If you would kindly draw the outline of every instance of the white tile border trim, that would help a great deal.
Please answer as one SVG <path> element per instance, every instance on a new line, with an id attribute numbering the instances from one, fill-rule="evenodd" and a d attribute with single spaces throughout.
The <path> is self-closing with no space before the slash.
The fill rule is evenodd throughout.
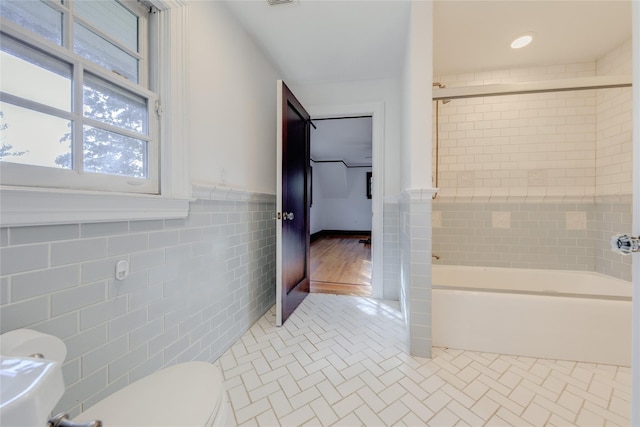
<path id="1" fill-rule="evenodd" d="M 217 186 L 201 184 L 194 184 L 192 187 L 192 195 L 195 199 L 206 200 L 247 201 L 260 202 L 275 203 L 276 194 L 254 192 L 238 188 L 221 185 Z"/>
<path id="2" fill-rule="evenodd" d="M 415 188 L 413 189 L 407 189 L 403 190 L 403 197 L 404 197 L 410 200 L 433 200 L 433 195 L 438 193 L 438 188 Z"/>
<path id="3" fill-rule="evenodd" d="M 438 196 L 435 200 L 440 202 L 451 203 L 543 203 L 584 203 L 607 202 L 631 203 L 631 195 L 627 194 L 617 194 L 615 195 L 589 196 L 573 196 L 569 195 L 565 196 L 464 196 L 446 195 Z"/>

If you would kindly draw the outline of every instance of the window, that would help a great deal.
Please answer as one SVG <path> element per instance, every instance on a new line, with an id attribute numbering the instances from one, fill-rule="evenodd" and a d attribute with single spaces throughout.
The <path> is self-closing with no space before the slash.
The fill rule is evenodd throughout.
<path id="1" fill-rule="evenodd" d="M 152 194 L 160 194 L 160 154 L 157 88 L 152 87 L 149 80 L 155 66 L 149 46 L 150 8 L 134 1 L 65 1 L 42 0 L 38 1 L 4 0 L 0 3 L 0 57 L 2 72 L 0 83 L 0 162 L 2 185 L 80 189 Z"/>

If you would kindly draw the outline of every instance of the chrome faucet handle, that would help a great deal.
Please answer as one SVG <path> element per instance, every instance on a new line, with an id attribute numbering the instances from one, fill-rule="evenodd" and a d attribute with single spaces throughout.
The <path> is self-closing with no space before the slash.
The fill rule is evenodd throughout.
<path id="1" fill-rule="evenodd" d="M 64 413 L 60 413 L 48 420 L 47 427 L 102 427 L 102 422 L 99 420 L 95 420 L 87 422 L 75 422 L 69 419 L 68 414 Z"/>
<path id="2" fill-rule="evenodd" d="M 640 252 L 640 238 L 631 236 L 627 234 L 616 234 L 611 239 L 611 247 L 614 252 L 624 255 L 628 255 L 634 252 Z"/>

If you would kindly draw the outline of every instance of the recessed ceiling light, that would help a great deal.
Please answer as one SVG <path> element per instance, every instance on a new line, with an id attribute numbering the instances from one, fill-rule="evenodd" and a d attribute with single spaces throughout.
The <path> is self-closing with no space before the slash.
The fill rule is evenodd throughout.
<path id="1" fill-rule="evenodd" d="M 530 34 L 525 34 L 518 37 L 514 40 L 513 41 L 510 46 L 514 49 L 519 49 L 526 46 L 531 43 L 532 39 L 533 41 L 533 36 Z"/>

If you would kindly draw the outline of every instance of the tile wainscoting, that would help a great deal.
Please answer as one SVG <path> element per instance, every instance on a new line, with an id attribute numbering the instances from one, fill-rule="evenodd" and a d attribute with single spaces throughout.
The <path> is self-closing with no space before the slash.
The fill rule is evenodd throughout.
<path id="1" fill-rule="evenodd" d="M 30 328 L 55 335 L 64 340 L 68 348 L 67 360 L 63 367 L 67 390 L 54 412 L 66 411 L 73 416 L 126 385 L 167 365 L 190 360 L 213 361 L 226 351 L 242 334 L 274 304 L 275 300 L 275 196 L 243 194 L 238 200 L 198 200 L 190 203 L 190 215 L 184 219 L 53 225 L 49 226 L 2 228 L 0 236 L 2 266 L 0 282 L 1 324 L 2 332 L 19 328 Z M 115 265 L 118 260 L 128 260 L 131 272 L 124 281 L 114 280 Z"/>
<path id="2" fill-rule="evenodd" d="M 612 197 L 584 200 L 549 202 L 509 202 L 451 201 L 438 198 L 433 205 L 433 252 L 441 258 L 435 263 L 462 265 L 595 271 L 625 280 L 631 280 L 631 258 L 615 254 L 609 248 L 610 235 L 631 230 L 631 206 L 630 197 Z"/>

